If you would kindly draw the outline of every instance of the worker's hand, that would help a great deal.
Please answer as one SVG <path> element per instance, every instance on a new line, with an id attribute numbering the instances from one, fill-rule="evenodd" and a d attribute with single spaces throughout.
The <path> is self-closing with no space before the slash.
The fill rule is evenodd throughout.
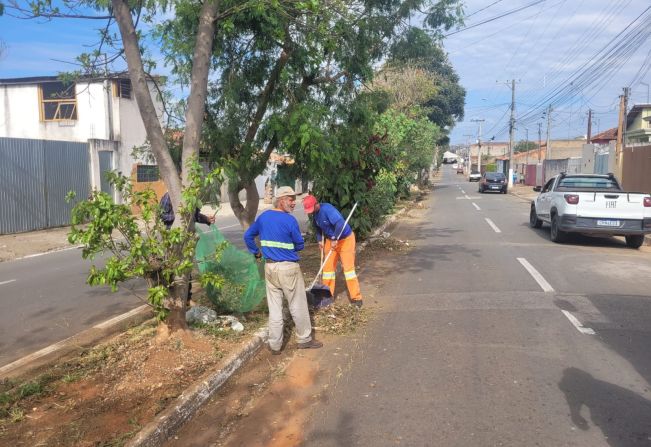
<path id="1" fill-rule="evenodd" d="M 338 241 L 336 240 L 332 240 L 331 243 L 331 250 L 332 250 L 336 249 Z"/>
<path id="2" fill-rule="evenodd" d="M 263 253 L 259 252 L 254 255 L 256 259 L 260 259 L 262 258 L 262 254 Z"/>
<path id="3" fill-rule="evenodd" d="M 324 245 L 323 241 L 318 241 L 318 243 L 320 250 L 323 250 L 324 246 Z"/>
<path id="4" fill-rule="evenodd" d="M 216 214 L 213 215 L 209 217 L 208 218 L 208 219 L 210 223 L 210 224 L 214 224 L 216 219 Z"/>

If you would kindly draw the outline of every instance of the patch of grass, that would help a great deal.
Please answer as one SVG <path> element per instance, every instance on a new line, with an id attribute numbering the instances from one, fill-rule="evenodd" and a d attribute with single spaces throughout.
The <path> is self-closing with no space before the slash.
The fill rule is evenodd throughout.
<path id="1" fill-rule="evenodd" d="M 9 418 L 12 423 L 16 423 L 21 422 L 24 418 L 24 412 L 21 408 L 17 407 L 13 407 L 9 412 Z"/>
<path id="2" fill-rule="evenodd" d="M 83 373 L 81 372 L 73 372 L 65 374 L 64 374 L 62 378 L 60 379 L 65 383 L 73 383 L 79 380 L 83 377 Z"/>
<path id="3" fill-rule="evenodd" d="M 21 385 L 18 389 L 18 400 L 34 395 L 40 395 L 44 391 L 44 387 L 40 380 L 36 381 L 27 382 Z"/>

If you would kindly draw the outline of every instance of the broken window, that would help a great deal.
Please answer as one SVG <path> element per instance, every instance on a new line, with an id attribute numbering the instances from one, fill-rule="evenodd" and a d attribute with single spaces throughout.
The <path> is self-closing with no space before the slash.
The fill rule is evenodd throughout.
<path id="1" fill-rule="evenodd" d="M 48 82 L 39 85 L 40 93 L 40 106 L 41 120 L 47 121 L 77 120 L 77 115 L 75 89 L 75 83 L 69 83 L 65 84 L 62 82 Z"/>
<path id="2" fill-rule="evenodd" d="M 132 87 L 130 79 L 121 78 L 114 81 L 114 92 L 116 97 L 127 99 L 131 99 L 132 91 Z"/>

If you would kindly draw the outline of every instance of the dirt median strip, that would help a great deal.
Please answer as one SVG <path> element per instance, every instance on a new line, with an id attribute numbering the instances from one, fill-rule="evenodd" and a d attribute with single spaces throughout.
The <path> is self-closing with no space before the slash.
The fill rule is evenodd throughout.
<path id="1" fill-rule="evenodd" d="M 267 329 L 263 328 L 257 332 L 243 348 L 229 359 L 224 367 L 200 382 L 191 386 L 178 397 L 175 405 L 162 412 L 155 420 L 143 427 L 133 439 L 127 443 L 125 447 L 157 447 L 163 445 L 186 421 L 190 419 L 203 404 L 216 393 L 225 382 L 263 347 L 267 337 Z"/>

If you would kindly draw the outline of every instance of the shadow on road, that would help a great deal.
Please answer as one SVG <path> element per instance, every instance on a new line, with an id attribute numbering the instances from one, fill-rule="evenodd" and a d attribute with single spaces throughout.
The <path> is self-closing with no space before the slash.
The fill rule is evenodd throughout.
<path id="1" fill-rule="evenodd" d="M 618 249 L 629 249 L 626 245 L 625 241 L 611 236 L 593 236 L 576 233 L 570 233 L 568 237 L 567 241 L 558 245 L 563 246 L 574 246 L 597 247 L 608 247 Z M 542 228 L 538 229 L 529 228 L 532 232 L 542 239 L 551 242 L 550 237 L 550 230 L 548 225 L 544 224 Z M 524 227 L 529 227 L 528 222 L 524 222 L 520 225 Z"/>
<path id="2" fill-rule="evenodd" d="M 613 384 L 596 379 L 588 373 L 578 368 L 566 368 L 558 387 L 565 395 L 569 407 L 571 420 L 574 425 L 580 429 L 586 431 L 590 430 L 590 425 L 583 415 L 589 415 L 592 424 L 600 429 L 611 447 L 648 446 L 651 442 L 651 402 L 631 391 Z M 588 411 L 581 412 L 584 405 Z"/>
<path id="3" fill-rule="evenodd" d="M 352 412 L 342 410 L 339 416 L 336 429 L 331 431 L 320 430 L 316 429 L 311 432 L 309 436 L 309 441 L 314 442 L 321 441 L 320 444 L 326 444 L 340 446 L 348 446 L 356 444 L 355 433 L 355 419 Z M 318 422 L 314 422 L 315 426 L 318 426 Z"/>

